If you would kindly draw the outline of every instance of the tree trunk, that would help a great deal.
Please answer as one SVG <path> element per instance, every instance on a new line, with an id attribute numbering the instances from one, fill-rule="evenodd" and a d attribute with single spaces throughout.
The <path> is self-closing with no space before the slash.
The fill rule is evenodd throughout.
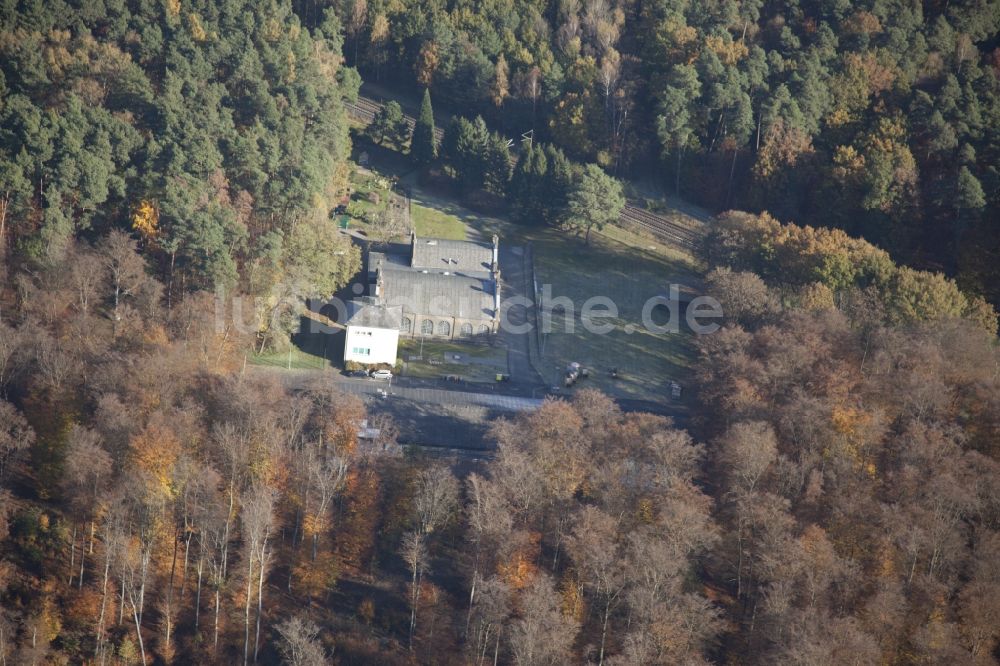
<path id="1" fill-rule="evenodd" d="M 292 548 L 295 548 L 298 542 L 298 537 L 302 519 L 302 510 L 296 510 L 292 538 L 292 542 L 291 544 Z"/>
<path id="2" fill-rule="evenodd" d="M 219 633 L 220 596 L 220 587 L 216 585 L 215 596 L 214 627 L 213 654 L 217 653 Z"/>
<path id="3" fill-rule="evenodd" d="M 140 618 L 137 607 L 134 601 L 132 602 L 133 614 L 137 636 L 141 654 L 142 664 L 146 664 L 146 659 L 143 640 L 141 635 Z"/>
<path id="4" fill-rule="evenodd" d="M 413 572 L 411 580 L 411 614 L 409 630 L 408 648 L 412 651 L 413 638 L 416 624 L 417 604 L 419 597 L 419 578 L 418 574 L 419 568 L 418 562 L 414 561 L 413 566 Z"/>
<path id="5" fill-rule="evenodd" d="M 181 600 L 183 600 L 186 589 L 186 580 L 189 563 L 189 557 L 190 545 L 193 532 L 190 530 L 186 530 L 186 534 L 184 558 L 182 573 L 181 588 Z"/>
<path id="6" fill-rule="evenodd" d="M 75 552 L 76 538 L 78 529 L 76 524 L 74 524 L 73 531 L 71 538 L 71 559 L 69 567 L 70 572 L 68 584 L 71 588 L 73 582 L 73 578 L 76 570 L 75 567 Z"/>
<path id="7" fill-rule="evenodd" d="M 115 328 L 117 331 L 117 322 L 119 322 L 120 318 L 119 308 L 121 287 L 120 282 L 120 278 L 116 277 L 115 281 L 114 302 L 114 316 Z"/>
<path id="8" fill-rule="evenodd" d="M 259 646 L 259 638 L 261 626 L 263 585 L 265 574 L 266 546 L 266 541 L 262 548 L 259 565 L 258 588 L 256 623 L 254 649 L 254 663 L 257 662 Z"/>
<path id="9" fill-rule="evenodd" d="M 675 171 L 675 195 L 679 197 L 679 188 L 681 172 L 682 147 L 678 145 L 677 150 L 677 163 Z"/>
<path id="10" fill-rule="evenodd" d="M 81 590 L 83 585 L 85 569 L 86 543 L 87 538 L 85 529 L 81 531 L 81 543 L 80 564 L 78 582 L 78 589 Z"/>
<path id="11" fill-rule="evenodd" d="M 99 655 L 104 638 L 104 621 L 108 594 L 107 589 L 111 560 L 111 549 L 106 547 L 106 554 L 104 574 L 102 588 L 102 597 L 101 608 L 98 621 L 96 636 L 95 657 Z"/>
<path id="12" fill-rule="evenodd" d="M 478 579 L 478 562 L 473 571 L 472 582 L 470 592 L 468 609 L 465 630 L 465 634 L 468 634 L 469 627 L 471 620 L 471 613 L 473 608 L 474 600 Z M 478 561 L 478 554 L 477 559 Z"/>
<path id="13" fill-rule="evenodd" d="M 229 490 L 229 506 L 224 531 L 222 549 L 221 576 L 221 580 L 225 580 L 227 572 L 227 554 L 234 504 L 234 486 L 235 480 L 231 478 Z"/>
<path id="14" fill-rule="evenodd" d="M 143 561 L 141 567 L 142 578 L 139 591 L 139 603 L 138 610 L 140 623 L 142 619 L 144 608 L 144 598 L 147 574 L 147 566 L 148 564 L 147 555 L 143 554 Z"/>
<path id="15" fill-rule="evenodd" d="M 169 643 L 170 623 L 170 615 L 172 608 L 172 598 L 174 589 L 174 585 L 178 546 L 177 529 L 175 522 L 175 532 L 173 542 L 173 550 L 172 561 L 169 580 L 166 603 L 167 613 L 167 640 Z"/>
<path id="16" fill-rule="evenodd" d="M 176 255 L 176 250 L 172 250 L 168 276 L 167 295 L 167 310 L 169 314 L 172 309 L 172 297 L 174 274 L 175 259 Z"/>
<path id="17" fill-rule="evenodd" d="M 606 602 L 603 616 L 601 640 L 599 656 L 599 666 L 602 666 L 604 657 L 606 638 L 608 622 L 609 618 L 611 602 L 609 598 Z"/>
<path id="18" fill-rule="evenodd" d="M 4 257 L 6 247 L 5 238 L 6 220 L 11 198 L 11 195 L 8 191 L 1 200 L 0 198 L 0 258 Z"/>
<path id="19" fill-rule="evenodd" d="M 122 575 L 121 586 L 119 613 L 118 623 L 119 625 L 123 622 L 125 602 L 125 585 L 124 574 Z"/>
<path id="20" fill-rule="evenodd" d="M 195 609 L 195 619 L 194 623 L 195 633 L 198 630 L 200 617 L 200 599 L 204 566 L 204 558 L 199 555 L 199 559 L 197 567 L 197 583 Z"/>
<path id="21" fill-rule="evenodd" d="M 243 662 L 244 666 L 248 663 L 249 653 L 249 635 L 251 597 L 253 578 L 252 568 L 253 560 L 252 552 L 249 558 L 248 576 L 247 583 L 245 607 L 245 634 Z"/>

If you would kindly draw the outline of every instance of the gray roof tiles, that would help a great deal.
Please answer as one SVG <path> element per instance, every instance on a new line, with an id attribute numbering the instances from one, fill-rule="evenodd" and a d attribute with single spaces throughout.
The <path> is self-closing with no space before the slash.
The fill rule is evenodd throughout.
<path id="1" fill-rule="evenodd" d="M 401 307 L 403 313 L 488 321 L 497 316 L 494 294 L 496 286 L 491 272 L 493 251 L 492 244 L 475 242 L 417 238 L 415 245 L 406 247 L 407 255 L 393 250 L 386 252 L 370 252 L 368 266 L 370 280 L 374 280 L 377 269 L 381 265 L 384 289 L 379 298 L 388 305 Z"/>
<path id="2" fill-rule="evenodd" d="M 482 274 L 488 276 L 492 268 L 493 254 L 493 246 L 489 243 L 421 238 L 417 237 L 413 246 L 412 268 L 435 270 L 472 274 Z"/>
<path id="3" fill-rule="evenodd" d="M 393 269 L 384 270 L 384 301 L 391 306 L 401 306 L 404 313 L 470 319 L 492 320 L 495 306 L 492 279 L 432 272 L 423 273 L 419 270 L 397 270 Z"/>

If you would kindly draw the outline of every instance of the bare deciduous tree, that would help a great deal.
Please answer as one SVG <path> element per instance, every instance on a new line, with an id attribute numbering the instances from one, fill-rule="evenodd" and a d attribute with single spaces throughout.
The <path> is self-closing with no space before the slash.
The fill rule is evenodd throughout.
<path id="1" fill-rule="evenodd" d="M 69 255 L 68 268 L 68 275 L 76 297 L 76 307 L 85 318 L 89 315 L 91 309 L 97 301 L 105 278 L 106 264 L 103 258 L 87 246 L 79 246 Z"/>
<path id="2" fill-rule="evenodd" d="M 414 500 L 414 505 L 419 533 L 429 535 L 437 528 L 445 524 L 452 519 L 459 505 L 459 488 L 458 481 L 447 467 L 436 466 L 426 470 L 422 470 L 418 476 L 416 494 Z"/>
<path id="3" fill-rule="evenodd" d="M 28 333 L 25 327 L 13 327 L 0 320 L 0 398 L 6 395 L 7 388 L 20 373 L 27 363 L 28 359 L 27 351 Z"/>
<path id="4" fill-rule="evenodd" d="M 476 596 L 482 569 L 491 570 L 490 564 L 495 564 L 495 555 L 489 558 L 488 553 L 496 553 L 509 535 L 513 528 L 509 507 L 500 489 L 496 484 L 474 473 L 466 481 L 468 500 L 465 510 L 468 526 L 467 539 L 472 546 L 471 580 L 470 584 L 469 607 L 466 623 L 467 632 Z"/>
<path id="5" fill-rule="evenodd" d="M 402 208 L 398 207 L 395 199 L 391 199 L 387 209 L 376 212 L 368 218 L 368 235 L 375 244 L 384 246 L 392 240 L 405 235 L 410 231 L 406 213 Z"/>
<path id="6" fill-rule="evenodd" d="M 277 646 L 284 662 L 290 666 L 323 666 L 329 662 L 326 652 L 318 638 L 319 632 L 319 627 L 311 621 L 300 616 L 295 616 L 275 626 L 281 638 Z"/>
<path id="7" fill-rule="evenodd" d="M 627 562 L 619 546 L 618 527 L 615 519 L 592 506 L 587 506 L 576 519 L 569 542 L 569 552 L 578 570 L 585 588 L 591 591 L 601 614 L 601 631 L 598 663 L 603 664 L 609 622 L 612 611 L 619 605 L 628 582 L 627 573 Z"/>
<path id="8" fill-rule="evenodd" d="M 99 512 L 98 505 L 101 496 L 111 478 L 112 462 L 110 455 L 104 450 L 98 433 L 78 425 L 74 425 L 68 434 L 66 456 L 67 464 L 63 479 L 63 486 L 75 513 L 81 520 L 75 521 L 71 544 L 70 581 L 75 571 L 73 567 L 76 547 L 75 536 L 80 526 L 81 537 L 80 562 L 78 576 L 78 587 L 82 588 L 87 550 L 85 544 L 87 537 L 86 522 L 90 523 L 91 541 L 95 530 L 95 522 Z"/>
<path id="9" fill-rule="evenodd" d="M 420 593 L 420 587 L 423 576 L 426 572 L 428 553 L 426 542 L 426 535 L 421 531 L 410 531 L 403 535 L 400 553 L 411 575 L 409 600 L 411 609 L 408 644 L 410 650 L 412 650 L 414 633 L 416 628 Z"/>
<path id="10" fill-rule="evenodd" d="M 243 663 L 247 664 L 249 657 L 250 625 L 250 608 L 254 578 L 254 565 L 257 564 L 257 608 L 253 658 L 256 663 L 258 654 L 262 612 L 263 585 L 268 563 L 268 542 L 275 518 L 274 511 L 277 495 L 274 490 L 260 483 L 256 483 L 248 489 L 242 506 L 241 519 L 244 542 L 247 550 L 247 583 L 244 619 L 245 629 Z"/>
<path id="11" fill-rule="evenodd" d="M 99 244 L 98 249 L 109 277 L 109 292 L 112 302 L 112 318 L 116 323 L 122 319 L 121 308 L 123 297 L 133 295 L 145 279 L 145 263 L 138 253 L 136 241 L 123 231 L 113 229 Z"/>
<path id="12" fill-rule="evenodd" d="M 35 433 L 26 420 L 12 404 L 0 399 L 0 481 L 9 473 L 11 467 L 24 454 L 34 441 Z"/>
<path id="13" fill-rule="evenodd" d="M 494 666 L 498 663 L 503 626 L 511 612 L 511 589 L 503 580 L 494 576 L 481 582 L 479 591 L 470 607 L 469 619 L 467 623 L 467 632 L 471 631 L 469 638 L 469 645 L 474 648 L 474 660 L 477 665 L 484 663 L 492 647 L 492 661 Z"/>
<path id="14" fill-rule="evenodd" d="M 513 663 L 519 666 L 555 665 L 571 662 L 571 648 L 580 626 L 576 621 L 562 612 L 560 597 L 550 576 L 541 572 L 535 581 L 522 593 L 520 617 L 511 623 L 507 639 Z"/>

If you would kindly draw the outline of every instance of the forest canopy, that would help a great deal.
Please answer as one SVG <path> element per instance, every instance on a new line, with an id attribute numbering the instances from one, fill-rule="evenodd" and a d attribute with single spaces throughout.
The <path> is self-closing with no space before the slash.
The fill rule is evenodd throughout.
<path id="1" fill-rule="evenodd" d="M 425 87 L 465 116 L 478 112 L 513 138 L 532 130 L 536 140 L 553 141 L 575 160 L 594 161 L 619 175 L 652 176 L 664 187 L 713 209 L 767 210 L 783 221 L 808 220 L 811 225 L 836 227 L 872 240 L 904 262 L 947 272 L 996 304 L 1000 301 L 1000 233 L 992 222 L 1000 213 L 1000 146 L 995 128 L 1000 125 L 1000 7 L 994 2 L 921 3 L 904 0 L 869 0 L 865 2 L 633 0 L 545 0 L 430 2 L 414 0 L 345 0 L 334 5 L 345 30 L 345 56 L 369 78 L 397 87 Z M 304 16 L 317 16 L 320 3 L 304 0 L 296 4 Z"/>
<path id="2" fill-rule="evenodd" d="M 331 11 L 316 29 L 306 30 L 286 2 L 212 2 L 129 3 L 112 0 L 96 3 L 12 3 L 0 15 L 0 217 L 0 249 L 14 248 L 19 257 L 41 264 L 59 261 L 74 237 L 92 238 L 115 226 L 133 226 L 170 292 L 250 283 L 257 293 L 267 293 L 294 263 L 296 226 L 317 224 L 345 179 L 349 141 L 343 98 L 356 95 L 356 77 L 342 77 L 340 25 Z"/>
<path id="3" fill-rule="evenodd" d="M 92 2 L 0 2 L 0 664 L 470 664 L 644 666 L 648 664 L 830 665 L 998 664 L 1000 657 L 1000 352 L 996 336 L 997 82 L 998 3 L 782 2 L 323 0 L 100 0 Z M 615 175 L 655 173 L 669 186 L 725 212 L 712 219 L 691 263 L 704 268 L 703 290 L 724 306 L 719 332 L 682 341 L 692 356 L 681 403 L 620 401 L 585 386 L 548 397 L 537 408 L 479 422 L 484 446 L 459 457 L 437 447 L 403 446 L 405 424 L 379 408 L 390 392 L 364 401 L 326 373 L 291 368 L 302 297 L 338 291 L 360 270 L 360 252 L 330 215 L 349 186 L 351 138 L 344 105 L 358 94 L 359 73 L 380 82 L 417 81 L 423 101 L 412 135 L 400 103 L 384 104 L 367 131 L 370 148 L 425 175 L 439 166 L 461 193 L 508 201 L 511 219 L 568 245 L 567 256 L 617 219 L 631 188 Z M 431 93 L 464 111 L 436 132 Z M 248 365 L 267 346 L 287 352 L 287 368 Z M 505 132 L 537 131 L 513 164 Z M 238 312 L 226 292 L 253 296 L 254 312 Z"/>

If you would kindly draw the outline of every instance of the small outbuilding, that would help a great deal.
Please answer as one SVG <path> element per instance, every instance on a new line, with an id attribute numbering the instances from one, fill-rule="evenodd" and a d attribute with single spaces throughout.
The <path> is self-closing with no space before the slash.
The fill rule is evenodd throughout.
<path id="1" fill-rule="evenodd" d="M 348 302 L 348 315 L 345 325 L 346 332 L 344 358 L 346 362 L 355 362 L 363 364 L 395 364 L 397 355 L 399 334 L 402 317 L 402 308 L 398 306 L 389 306 L 371 297 Z"/>

